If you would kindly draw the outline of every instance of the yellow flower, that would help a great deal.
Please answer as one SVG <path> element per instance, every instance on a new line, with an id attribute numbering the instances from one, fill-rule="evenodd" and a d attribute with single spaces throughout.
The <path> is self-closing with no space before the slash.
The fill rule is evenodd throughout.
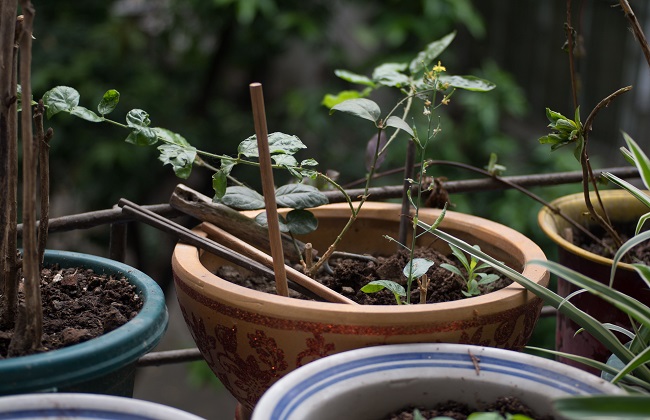
<path id="1" fill-rule="evenodd" d="M 447 69 L 443 66 L 442 66 L 440 61 L 438 61 L 438 64 L 432 68 L 432 71 L 435 72 L 439 73 L 440 72 L 445 72 L 446 70 Z"/>

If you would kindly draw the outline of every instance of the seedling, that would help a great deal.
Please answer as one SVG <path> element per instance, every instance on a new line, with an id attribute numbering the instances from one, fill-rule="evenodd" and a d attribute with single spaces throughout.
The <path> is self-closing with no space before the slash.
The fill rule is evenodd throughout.
<path id="1" fill-rule="evenodd" d="M 440 264 L 441 267 L 459 276 L 465 281 L 466 289 L 461 292 L 467 297 L 477 296 L 481 294 L 480 286 L 485 286 L 491 284 L 500 278 L 498 275 L 480 272 L 479 271 L 490 267 L 485 263 L 479 264 L 479 261 L 473 256 L 468 260 L 463 251 L 453 245 L 449 244 L 453 254 L 466 270 L 466 275 L 457 267 L 453 265 L 445 263 Z M 474 248 L 480 251 L 480 247 L 474 244 Z"/>

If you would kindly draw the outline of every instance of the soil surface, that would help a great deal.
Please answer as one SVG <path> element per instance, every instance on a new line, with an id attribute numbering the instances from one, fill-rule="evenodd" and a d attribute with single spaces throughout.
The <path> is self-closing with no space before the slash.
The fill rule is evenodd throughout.
<path id="1" fill-rule="evenodd" d="M 412 420 L 416 418 L 414 415 L 416 408 L 425 419 L 432 419 L 436 417 L 447 417 L 457 420 L 465 420 L 472 413 L 476 412 L 476 410 L 463 403 L 452 401 L 448 401 L 443 403 L 438 404 L 432 408 L 413 407 L 409 407 L 387 416 L 384 420 Z M 515 397 L 501 397 L 494 402 L 486 406 L 482 411 L 489 412 L 496 412 L 505 417 L 506 413 L 513 415 L 516 414 L 522 414 L 536 420 L 553 420 L 553 416 L 538 416 L 525 404 Z"/>
<path id="2" fill-rule="evenodd" d="M 401 284 L 406 290 L 406 277 L 401 273 L 409 260 L 409 254 L 407 250 L 402 250 L 391 256 L 387 257 L 380 257 L 370 260 L 346 258 L 333 258 L 329 263 L 333 272 L 329 274 L 322 270 L 315 279 L 335 291 L 361 304 L 370 305 L 396 305 L 396 300 L 392 292 L 385 289 L 378 292 L 369 294 L 359 290 L 373 280 L 391 280 Z M 467 298 L 462 292 L 466 288 L 464 280 L 459 276 L 453 274 L 439 265 L 443 263 L 455 265 L 465 274 L 464 268 L 458 264 L 455 258 L 446 256 L 430 248 L 417 248 L 415 258 L 425 258 L 435 262 L 426 274 L 430 281 L 428 286 L 426 303 L 433 303 L 458 300 Z M 236 284 L 256 290 L 275 294 L 275 285 L 264 277 L 243 275 L 232 267 L 224 265 L 216 274 Z M 512 283 L 504 277 L 495 282 L 482 288 L 482 294 L 503 288 Z M 420 303 L 420 294 L 417 283 L 412 282 L 411 303 Z M 290 296 L 297 298 L 307 298 L 297 292 L 290 290 Z M 301 266 L 295 266 L 296 269 L 301 270 Z"/>
<path id="3" fill-rule="evenodd" d="M 588 230 L 596 236 L 601 239 L 608 248 L 599 243 L 594 243 L 592 239 L 580 232 L 575 231 L 573 243 L 582 248 L 595 254 L 603 256 L 607 258 L 613 258 L 615 254 L 610 251 L 618 249 L 613 238 L 605 232 L 603 228 L 599 226 L 593 226 Z M 639 262 L 650 266 L 650 241 L 646 241 L 632 248 L 626 255 L 631 259 L 625 262 Z M 637 224 L 631 224 L 621 225 L 619 224 L 614 226 L 619 234 L 623 243 L 634 236 L 634 231 Z"/>
<path id="4" fill-rule="evenodd" d="M 135 286 L 131 284 L 123 277 L 99 275 L 88 269 L 61 269 L 56 267 L 42 269 L 41 288 L 44 315 L 42 347 L 35 352 L 52 350 L 83 342 L 107 333 L 126 323 L 137 315 L 143 303 L 138 294 Z M 9 345 L 14 331 L 0 331 L 0 359 L 8 357 Z M 11 358 L 24 353 L 12 354 Z"/>

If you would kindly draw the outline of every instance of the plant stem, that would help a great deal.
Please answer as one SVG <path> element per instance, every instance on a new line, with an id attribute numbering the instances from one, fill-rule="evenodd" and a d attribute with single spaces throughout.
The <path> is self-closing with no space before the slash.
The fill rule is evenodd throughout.
<path id="1" fill-rule="evenodd" d="M 40 275 L 36 237 L 36 195 L 37 173 L 36 154 L 37 146 L 34 140 L 32 124 L 32 111 L 29 102 L 31 96 L 31 63 L 32 31 L 35 12 L 33 6 L 29 0 L 21 0 L 21 7 L 24 14 L 23 29 L 23 34 L 20 41 L 20 80 L 25 100 L 21 115 L 21 136 L 23 144 L 23 245 L 24 250 L 23 263 L 26 326 L 24 340 L 24 349 L 34 350 L 41 346 L 42 332 L 42 308 L 40 288 Z"/>
<path id="2" fill-rule="evenodd" d="M 571 24 L 572 22 L 572 6 L 571 8 L 572 0 L 566 0 L 566 27 L 565 25 L 567 43 L 569 59 L 569 66 L 571 85 L 572 96 L 574 107 L 574 111 L 578 106 L 577 91 L 576 76 L 574 58 L 574 44 L 573 35 L 574 29 Z"/>
<path id="3" fill-rule="evenodd" d="M 38 104 L 34 115 L 34 119 L 36 130 L 36 137 L 35 141 L 38 146 L 38 156 L 40 172 L 40 219 L 38 227 L 38 262 L 42 266 L 48 235 L 50 201 L 49 203 L 50 185 L 50 174 L 49 155 L 50 147 L 49 142 L 52 138 L 53 132 L 50 127 L 45 133 L 43 123 L 43 118 L 45 110 L 42 99 Z"/>
<path id="4" fill-rule="evenodd" d="M 650 48 L 648 44 L 647 40 L 641 27 L 630 5 L 627 0 L 619 0 L 619 3 L 623 10 L 625 14 L 640 45 L 646 60 L 650 67 Z"/>

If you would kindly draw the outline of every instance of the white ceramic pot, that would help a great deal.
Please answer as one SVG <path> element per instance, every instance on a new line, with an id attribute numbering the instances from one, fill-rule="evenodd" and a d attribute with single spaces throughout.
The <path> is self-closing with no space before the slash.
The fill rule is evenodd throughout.
<path id="1" fill-rule="evenodd" d="M 470 345 L 425 343 L 378 346 L 348 351 L 317 360 L 288 374 L 273 385 L 261 398 L 254 411 L 252 420 L 289 420 L 380 419 L 410 405 L 431 407 L 438 403 L 453 400 L 464 403 L 479 410 L 501 396 L 516 396 L 540 416 L 553 415 L 557 419 L 563 418 L 551 408 L 554 398 L 588 394 L 623 394 L 621 389 L 598 377 L 575 368 L 548 359 L 508 350 Z"/>
<path id="2" fill-rule="evenodd" d="M 55 420 L 76 420 L 101 419 L 124 420 L 204 420 L 198 416 L 170 407 L 155 403 L 123 397 L 94 394 L 68 393 L 43 393 L 39 394 L 27 394 L 12 396 L 0 397 L 0 419 Z"/>

